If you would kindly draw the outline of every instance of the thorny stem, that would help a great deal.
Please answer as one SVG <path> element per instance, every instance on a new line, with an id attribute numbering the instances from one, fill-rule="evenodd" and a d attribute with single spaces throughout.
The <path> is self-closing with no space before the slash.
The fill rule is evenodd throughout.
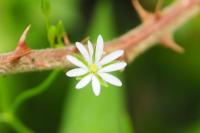
<path id="1" fill-rule="evenodd" d="M 134 58 L 141 54 L 146 50 L 155 45 L 155 43 L 160 41 L 160 40 L 166 33 L 170 32 L 171 34 L 180 26 L 185 22 L 198 13 L 200 9 L 199 4 L 200 6 L 200 0 L 176 0 L 173 4 L 165 9 L 161 14 L 162 16 L 158 19 L 154 16 L 147 19 L 148 23 L 144 23 L 137 28 L 132 29 L 131 31 L 112 41 L 107 43 L 106 50 L 108 52 L 113 51 L 117 49 L 124 49 L 126 52 L 127 58 L 130 63 Z M 72 53 L 76 51 L 75 47 L 69 45 L 64 48 L 56 48 L 37 50 L 32 50 L 31 53 L 25 55 L 18 60 L 14 62 L 10 62 L 8 59 L 13 56 L 13 52 L 2 54 L 0 54 L 0 75 L 12 74 L 14 73 L 35 71 L 44 70 L 48 70 L 58 68 L 66 68 L 72 66 L 66 61 L 65 56 Z M 3 122 L 7 123 L 13 127 L 17 132 L 22 133 L 34 133 L 30 129 L 25 126 L 18 118 L 16 118 L 14 114 L 17 110 L 24 102 L 46 90 L 50 84 L 55 78 L 59 72 L 55 69 L 42 84 L 19 95 L 14 103 L 12 107 L 12 113 L 0 114 L 0 123 Z"/>
<path id="2" fill-rule="evenodd" d="M 126 53 L 128 62 L 133 61 L 137 56 L 153 46 L 158 42 L 159 42 L 162 37 L 169 33 L 171 34 L 186 21 L 190 20 L 190 18 L 198 13 L 200 9 L 200 0 L 177 0 L 161 12 L 161 16 L 158 20 L 155 16 L 149 18 L 146 22 L 136 28 L 132 29 L 131 31 L 112 41 L 107 43 L 106 52 L 110 52 L 119 49 L 124 49 Z M 75 47 L 69 45 L 64 48 L 56 48 L 37 50 L 32 50 L 30 54 L 25 55 L 15 62 L 9 62 L 8 59 L 13 53 L 13 52 L 2 54 L 0 56 L 0 75 L 12 74 L 15 73 L 35 71 L 55 69 L 56 68 L 68 68 L 72 65 L 65 59 L 66 55 L 76 52 Z M 172 42 L 171 40 L 167 42 Z"/>

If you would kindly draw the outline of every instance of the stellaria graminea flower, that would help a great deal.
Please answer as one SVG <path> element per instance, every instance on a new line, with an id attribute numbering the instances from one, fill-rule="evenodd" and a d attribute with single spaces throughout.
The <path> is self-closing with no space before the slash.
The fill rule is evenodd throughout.
<path id="1" fill-rule="evenodd" d="M 108 73 L 124 69 L 127 65 L 126 62 L 120 61 L 116 61 L 116 59 L 123 55 L 125 51 L 121 50 L 118 50 L 107 55 L 103 57 L 103 52 L 104 44 L 103 39 L 101 35 L 99 35 L 97 41 L 97 43 L 95 49 L 90 41 L 88 41 L 87 49 L 83 44 L 79 43 L 81 42 L 76 42 L 76 46 L 80 53 L 81 53 L 82 57 L 78 57 L 70 55 L 66 55 L 67 60 L 78 67 L 68 71 L 66 75 L 70 77 L 76 77 L 80 78 L 80 81 L 76 84 L 76 89 L 80 89 L 85 87 L 85 86 L 91 82 L 92 82 L 92 90 L 97 97 L 100 93 L 102 81 L 111 84 L 115 86 L 122 86 L 122 82 L 116 77 Z"/>

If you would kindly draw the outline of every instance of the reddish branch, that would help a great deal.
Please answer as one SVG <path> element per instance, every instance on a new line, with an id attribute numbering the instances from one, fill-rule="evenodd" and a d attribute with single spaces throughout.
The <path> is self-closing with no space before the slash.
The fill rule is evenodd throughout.
<path id="1" fill-rule="evenodd" d="M 158 10 L 154 13 L 150 13 L 144 10 L 137 0 L 132 2 L 143 21 L 142 25 L 138 26 L 139 27 L 133 29 L 129 32 L 114 40 L 106 43 L 107 44 L 106 49 L 106 53 L 118 49 L 124 49 L 126 52 L 127 59 L 130 63 L 137 56 L 156 44 L 157 42 L 161 42 L 164 45 L 178 52 L 183 52 L 183 49 L 174 42 L 173 37 L 173 32 L 185 22 L 198 13 L 200 9 L 200 0 L 177 0 L 168 7 L 163 10 L 162 12 Z M 43 70 L 47 70 L 59 68 L 67 68 L 72 66 L 69 63 L 65 58 L 66 54 L 71 54 L 77 51 L 73 45 L 69 45 L 64 48 L 56 48 L 37 50 L 30 50 L 24 45 L 26 41 L 21 41 L 24 43 L 19 43 L 18 47 L 17 47 L 16 51 L 4 54 L 0 54 L 0 75 L 10 74 L 14 73 L 36 71 Z M 161 8 L 158 5 L 157 9 Z M 20 47 L 23 48 L 19 51 Z"/>

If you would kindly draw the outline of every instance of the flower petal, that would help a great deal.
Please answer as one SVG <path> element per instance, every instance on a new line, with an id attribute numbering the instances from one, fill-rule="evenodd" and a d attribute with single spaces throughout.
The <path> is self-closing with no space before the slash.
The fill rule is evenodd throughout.
<path id="1" fill-rule="evenodd" d="M 99 70 L 99 72 L 111 72 L 115 71 L 120 70 L 126 67 L 127 64 L 124 62 L 119 62 L 117 63 L 116 63 L 106 66 Z"/>
<path id="2" fill-rule="evenodd" d="M 94 49 L 92 44 L 89 40 L 88 42 L 88 48 L 90 56 L 90 63 L 94 62 L 93 61 L 93 57 Z"/>
<path id="3" fill-rule="evenodd" d="M 112 75 L 107 73 L 102 73 L 100 72 L 98 73 L 102 79 L 111 84 L 117 86 L 122 86 L 122 82 L 116 77 Z"/>
<path id="4" fill-rule="evenodd" d="M 70 77 L 74 77 L 81 76 L 89 72 L 88 71 L 88 70 L 84 68 L 77 68 L 70 70 L 65 74 Z"/>
<path id="5" fill-rule="evenodd" d="M 79 42 L 76 42 L 76 46 L 77 48 L 80 52 L 86 61 L 89 62 L 90 61 L 90 57 L 88 52 L 84 46 L 82 46 L 84 45 Z"/>
<path id="6" fill-rule="evenodd" d="M 90 82 L 92 78 L 92 74 L 90 74 L 86 76 L 79 81 L 76 86 L 76 89 L 80 89 L 84 87 Z"/>
<path id="7" fill-rule="evenodd" d="M 92 85 L 93 91 L 96 96 L 99 96 L 100 94 L 100 88 L 101 90 L 100 85 L 100 83 L 96 76 L 94 74 L 92 77 Z"/>
<path id="8" fill-rule="evenodd" d="M 66 56 L 67 60 L 68 60 L 73 64 L 79 67 L 84 68 L 88 68 L 84 65 L 85 64 L 80 61 L 80 60 L 73 56 L 69 55 Z"/>
<path id="9" fill-rule="evenodd" d="M 101 35 L 99 35 L 97 41 L 95 55 L 95 62 L 99 62 L 99 61 L 101 58 L 103 54 L 103 50 L 104 44 L 103 43 L 103 39 Z"/>
<path id="10" fill-rule="evenodd" d="M 104 57 L 104 58 L 99 62 L 103 65 L 107 64 L 113 61 L 118 58 L 124 54 L 124 51 L 123 50 L 120 50 L 113 52 Z"/>

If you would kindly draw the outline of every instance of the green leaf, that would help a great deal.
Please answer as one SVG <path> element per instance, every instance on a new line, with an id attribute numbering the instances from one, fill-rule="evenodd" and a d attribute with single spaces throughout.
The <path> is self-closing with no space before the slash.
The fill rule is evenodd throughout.
<path id="1" fill-rule="evenodd" d="M 96 97 L 92 91 L 91 83 L 86 87 L 84 89 L 78 90 L 74 89 L 77 82 L 76 80 L 73 80 L 73 84 L 71 84 L 69 94 L 65 104 L 66 105 L 64 110 L 63 113 L 64 114 L 60 133 L 115 133 L 133 133 L 132 130 L 130 122 L 129 117 L 125 108 L 124 95 L 124 89 L 110 85 L 108 86 L 110 87 L 102 87 L 100 96 Z M 122 77 L 122 74 L 117 76 Z"/>
<path id="2" fill-rule="evenodd" d="M 112 5 L 113 3 L 106 1 L 99 1 L 97 6 L 96 7 L 95 13 L 92 19 L 92 22 L 90 26 L 88 32 L 89 36 L 93 41 L 95 45 L 97 37 L 100 33 L 103 37 L 104 41 L 107 40 L 109 40 L 115 37 L 116 35 L 116 27 L 113 16 L 114 16 L 113 11 Z"/>
<path id="3" fill-rule="evenodd" d="M 63 37 L 65 31 L 62 21 L 61 20 L 59 21 L 58 22 L 56 26 L 56 30 L 57 44 L 58 46 L 55 47 L 63 47 L 64 46 Z"/>
<path id="4" fill-rule="evenodd" d="M 124 95 L 124 87 L 117 87 L 110 85 L 107 87 L 101 86 L 101 92 L 100 96 L 96 97 L 92 91 L 91 83 L 84 88 L 80 90 L 75 89 L 75 84 L 76 86 L 78 80 L 72 79 L 72 83 L 67 90 L 69 90 L 67 98 L 65 102 L 65 106 L 63 112 L 62 120 L 62 124 L 60 129 L 60 133 L 133 133 L 132 127 L 129 118 L 129 116 L 125 108 Z M 89 29 L 90 37 L 96 41 L 97 35 L 101 33 L 103 37 L 107 39 L 112 39 L 115 35 L 115 28 L 113 20 L 113 12 L 112 5 L 111 1 L 105 1 L 99 0 L 96 8 L 91 26 Z M 123 79 L 123 73 L 117 76 L 121 79 Z"/>
<path id="5" fill-rule="evenodd" d="M 56 36 L 56 26 L 53 25 L 49 27 L 48 30 L 48 40 L 52 48 L 53 46 L 54 48 Z"/>
<path id="6" fill-rule="evenodd" d="M 47 17 L 45 18 L 48 18 L 50 14 L 51 10 L 51 8 L 49 0 L 41 0 L 41 6 L 43 14 Z"/>

